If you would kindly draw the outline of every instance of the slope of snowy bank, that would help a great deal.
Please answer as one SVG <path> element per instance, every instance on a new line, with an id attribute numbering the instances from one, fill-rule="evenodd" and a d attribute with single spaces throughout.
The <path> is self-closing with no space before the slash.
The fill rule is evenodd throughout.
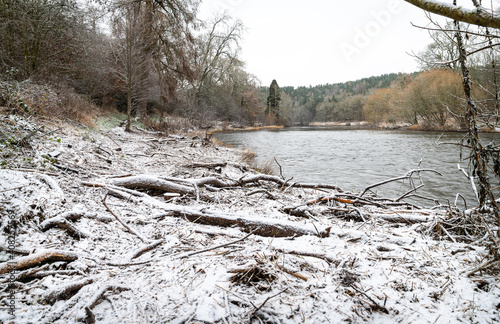
<path id="1" fill-rule="evenodd" d="M 340 190 L 319 188 L 313 189 L 265 180 L 246 183 L 242 180 L 256 174 L 240 161 L 236 150 L 215 145 L 203 136 L 176 136 L 160 137 L 137 130 L 131 134 L 118 129 L 97 132 L 83 127 L 49 124 L 44 131 L 30 138 L 29 145 L 2 145 L 3 167 L 0 171 L 0 194 L 2 221 L 1 281 L 2 309 L 0 320 L 4 323 L 287 323 L 495 323 L 500 321 L 500 291 L 498 270 L 471 272 L 488 258 L 487 247 L 459 236 L 454 243 L 451 229 L 440 237 L 435 225 L 454 215 L 444 210 L 422 210 L 403 205 L 389 208 L 371 203 L 355 202 Z M 121 189 L 113 185 L 114 180 L 142 174 L 181 184 L 179 192 L 165 194 L 164 190 L 135 188 Z M 282 237 L 256 233 L 267 223 L 288 225 L 309 231 Z M 20 138 L 34 127 L 23 120 L 4 117 L 1 128 Z M 202 220 L 208 215 L 231 215 L 244 221 L 227 225 L 224 220 Z M 209 185 L 197 185 L 195 180 L 211 177 L 220 181 Z M 427 222 L 407 223 L 407 216 L 427 217 Z M 397 215 L 400 219 L 384 220 L 384 215 Z M 329 227 L 329 235 L 314 235 L 319 232 Z M 17 220 L 17 229 L 10 226 L 9 219 Z M 14 317 L 7 311 L 14 301 Z M 201 215 L 193 220 L 188 213 Z"/>

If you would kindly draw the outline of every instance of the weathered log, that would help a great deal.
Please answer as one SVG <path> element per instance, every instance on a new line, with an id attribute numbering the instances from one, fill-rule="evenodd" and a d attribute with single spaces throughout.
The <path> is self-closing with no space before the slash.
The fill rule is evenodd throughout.
<path id="1" fill-rule="evenodd" d="M 337 186 L 325 184 L 291 183 L 276 176 L 261 174 L 244 177 L 238 180 L 224 180 L 214 177 L 208 177 L 197 179 L 182 179 L 167 177 L 159 177 L 148 175 L 143 175 L 120 178 L 112 180 L 112 184 L 116 186 L 132 189 L 155 189 L 175 193 L 196 195 L 196 191 L 195 186 L 212 186 L 221 188 L 236 187 L 261 181 L 273 182 L 279 185 L 284 186 L 311 189 L 327 189 L 342 192 L 342 190 Z M 83 183 L 89 185 L 88 183 Z"/>
<path id="2" fill-rule="evenodd" d="M 62 216 L 57 216 L 50 219 L 44 221 L 40 226 L 41 230 L 44 232 L 52 228 L 57 227 L 63 229 L 71 236 L 78 239 L 90 237 L 91 235 L 82 231 L 72 224 L 66 219 Z"/>
<path id="3" fill-rule="evenodd" d="M 330 263 L 338 264 L 340 262 L 339 261 L 330 257 L 325 254 L 306 251 L 304 251 L 288 250 L 280 248 L 273 248 L 273 250 L 283 253 L 288 254 L 292 254 L 301 256 L 312 257 L 316 258 L 321 259 Z"/>
<path id="4" fill-rule="evenodd" d="M 28 278 L 30 278 L 34 275 L 48 268 L 50 264 L 44 264 L 46 265 L 36 268 L 34 268 L 23 271 L 22 271 L 14 276 L 16 277 L 9 276 L 9 278 L 2 280 L 1 283 L 4 283 L 10 281 L 22 281 Z"/>
<path id="5" fill-rule="evenodd" d="M 290 221 L 281 220 L 259 219 L 246 217 L 206 210 L 198 210 L 191 208 L 185 208 L 177 206 L 173 206 L 168 210 L 172 211 L 174 216 L 186 219 L 192 222 L 207 225 L 226 227 L 238 227 L 243 231 L 248 233 L 252 232 L 257 235 L 267 237 L 289 237 L 294 236 L 298 237 L 304 235 L 311 235 L 323 237 L 329 237 L 330 227 L 318 229 L 304 227 L 300 227 Z"/>
<path id="6" fill-rule="evenodd" d="M 195 195 L 196 193 L 195 188 L 178 184 L 173 182 L 164 180 L 154 176 L 148 175 L 140 175 L 138 176 L 134 176 L 122 178 L 114 179 L 112 182 L 113 185 L 130 189 L 150 189 L 161 190 L 166 192 L 170 192 L 184 194 L 188 194 Z"/>
<path id="7" fill-rule="evenodd" d="M 254 232 L 255 235 L 270 237 L 284 237 L 308 235 L 313 235 L 323 237 L 329 237 L 330 227 L 319 226 L 317 227 L 312 224 L 302 227 L 297 226 L 295 222 L 284 220 L 273 220 L 261 217 L 254 217 L 242 216 L 204 209 L 199 209 L 181 206 L 162 202 L 144 193 L 129 189 L 123 189 L 129 194 L 142 198 L 146 202 L 164 209 L 168 212 L 172 212 L 172 216 L 184 218 L 192 222 L 208 225 L 227 227 L 238 227 L 246 232 Z M 109 189 L 116 191 L 122 189 L 110 186 Z"/>
<path id="8" fill-rule="evenodd" d="M 52 304 L 59 300 L 68 298 L 75 293 L 81 289 L 81 288 L 94 282 L 94 278 L 86 278 L 81 280 L 70 283 L 53 289 L 47 292 L 42 296 L 41 301 L 44 303 Z"/>
<path id="9" fill-rule="evenodd" d="M 227 166 L 227 162 L 211 163 L 206 163 L 194 162 L 196 163 L 186 164 L 188 165 L 183 165 L 184 167 L 193 168 L 212 168 L 223 167 Z"/>
<path id="10" fill-rule="evenodd" d="M 433 221 L 439 216 L 435 215 L 426 215 L 428 216 L 420 215 L 403 215 L 399 213 L 395 212 L 390 214 L 386 213 L 382 214 L 378 213 L 371 213 L 367 215 L 384 220 L 388 222 L 399 223 L 407 223 L 411 224 L 416 223 L 423 223 Z"/>
<path id="11" fill-rule="evenodd" d="M 23 269 L 32 267 L 37 266 L 45 262 L 64 261 L 70 262 L 74 261 L 78 259 L 78 255 L 74 252 L 55 250 L 43 250 L 34 254 L 23 257 L 18 258 L 0 265 L 0 274 L 6 273 L 10 271 Z"/>

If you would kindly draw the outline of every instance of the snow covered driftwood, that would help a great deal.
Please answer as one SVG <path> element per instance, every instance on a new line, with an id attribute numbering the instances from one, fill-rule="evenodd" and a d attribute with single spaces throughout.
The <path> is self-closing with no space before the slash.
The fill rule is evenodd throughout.
<path id="1" fill-rule="evenodd" d="M 313 235 L 323 237 L 329 237 L 330 228 L 321 225 L 307 224 L 300 226 L 294 221 L 272 219 L 256 216 L 240 215 L 227 213 L 203 208 L 186 207 L 160 201 L 144 193 L 129 189 L 118 188 L 114 186 L 107 186 L 103 184 L 99 184 L 83 183 L 87 185 L 96 185 L 106 187 L 110 193 L 121 196 L 122 198 L 127 199 L 134 197 L 141 199 L 143 202 L 151 204 L 161 208 L 168 212 L 173 216 L 183 218 L 195 223 L 225 227 L 237 227 L 246 232 L 252 232 L 256 235 L 268 237 L 286 237 L 308 235 Z"/>
<path id="2" fill-rule="evenodd" d="M 23 269 L 36 266 L 45 262 L 64 261 L 74 261 L 78 259 L 78 255 L 74 252 L 55 250 L 42 250 L 34 254 L 22 257 L 16 259 L 11 262 L 5 263 L 0 265 L 0 274 L 6 273 L 10 271 Z"/>

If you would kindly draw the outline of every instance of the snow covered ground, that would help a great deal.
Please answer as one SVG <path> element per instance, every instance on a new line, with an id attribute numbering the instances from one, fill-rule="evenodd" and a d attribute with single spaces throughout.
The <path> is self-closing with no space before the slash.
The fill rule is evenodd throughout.
<path id="1" fill-rule="evenodd" d="M 2 216 L 0 264 L 2 309 L 0 319 L 2 323 L 386 323 L 500 323 L 500 284 L 498 268 L 470 273 L 488 259 L 488 250 L 479 236 L 469 241 L 454 235 L 451 229 L 439 236 L 434 225 L 452 215 L 445 210 L 417 210 L 402 206 L 389 209 L 367 204 L 352 204 L 347 200 L 330 200 L 326 203 L 305 204 L 319 197 L 339 195 L 340 191 L 283 186 L 269 180 L 232 187 L 193 186 L 195 194 L 165 194 L 157 190 L 141 190 L 152 198 L 112 194 L 111 186 L 115 178 L 144 174 L 171 179 L 199 179 L 211 177 L 230 182 L 255 174 L 239 160 L 239 151 L 215 145 L 203 135 L 160 137 L 137 130 L 127 134 L 120 128 L 104 131 L 95 131 L 81 126 L 48 124 L 44 131 L 30 138 L 29 146 L 3 145 L 0 175 L 0 212 Z M 257 235 L 257 229 L 243 226 L 205 225 L 188 217 L 187 210 L 197 210 L 201 214 L 229 215 L 250 221 L 292 224 L 295 228 L 318 229 L 331 228 L 328 237 L 313 234 L 278 237 Z M 23 120 L 4 117 L 0 124 L 4 132 L 19 138 L 35 127 Z M 380 214 L 427 217 L 429 222 L 410 223 L 382 220 Z M 286 206 L 307 207 L 309 219 L 284 212 Z M 186 208 L 186 215 L 168 209 L 171 204 Z M 18 221 L 17 229 L 11 228 L 9 218 Z M 208 166 L 223 161 L 225 166 Z M 207 163 L 195 168 L 192 163 Z"/>

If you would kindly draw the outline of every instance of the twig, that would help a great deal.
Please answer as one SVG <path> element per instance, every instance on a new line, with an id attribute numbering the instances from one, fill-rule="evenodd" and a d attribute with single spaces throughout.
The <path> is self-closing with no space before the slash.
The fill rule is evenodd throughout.
<path id="1" fill-rule="evenodd" d="M 63 171 L 71 171 L 71 172 L 79 174 L 80 172 L 80 171 L 69 167 L 57 164 L 54 163 L 53 166 L 55 166 L 57 168 L 62 170 Z"/>
<path id="2" fill-rule="evenodd" d="M 352 284 L 349 286 L 359 293 L 363 295 L 369 299 L 374 305 L 370 305 L 373 310 L 379 310 L 387 314 L 389 314 L 389 311 L 383 306 L 381 306 L 375 301 L 367 294 L 356 287 Z"/>
<path id="3" fill-rule="evenodd" d="M 20 189 L 26 187 L 27 187 L 27 185 L 23 185 L 23 186 L 14 187 L 14 188 L 7 189 L 0 191 L 0 193 L 2 193 L 15 190 Z"/>
<path id="4" fill-rule="evenodd" d="M 255 309 L 252 313 L 250 317 L 256 316 L 254 315 L 271 299 L 283 293 L 288 290 L 288 287 L 274 295 L 267 297 L 266 299 L 260 306 L 256 307 L 254 305 Z"/>
<path id="5" fill-rule="evenodd" d="M 210 251 L 224 247 L 240 242 L 244 240 L 250 236 L 256 231 L 260 228 L 261 227 L 259 227 L 248 234 L 242 238 L 241 238 L 237 240 L 222 244 L 212 247 L 202 250 L 193 252 L 183 255 L 182 255 L 177 258 L 185 258 L 198 254 Z"/>
<path id="6" fill-rule="evenodd" d="M 105 201 L 107 197 L 107 195 L 103 198 L 102 202 L 105 207 L 116 219 L 119 223 L 123 226 L 131 233 L 137 236 L 142 242 L 147 244 L 148 240 L 147 240 L 144 238 L 136 231 L 123 222 L 107 205 Z"/>
<path id="7" fill-rule="evenodd" d="M 279 168 L 280 173 L 280 177 L 283 179 L 285 179 L 282 172 L 282 167 L 276 158 L 277 157 L 274 157 L 274 161 L 275 161 Z"/>
<path id="8" fill-rule="evenodd" d="M 140 256 L 144 253 L 153 249 L 165 242 L 162 240 L 158 240 L 160 241 L 155 242 L 140 249 L 133 253 L 132 257 L 129 259 L 132 260 L 139 257 Z"/>
<path id="9" fill-rule="evenodd" d="M 428 172 L 432 172 L 441 176 L 443 175 L 439 172 L 435 170 L 429 169 L 414 169 L 416 170 L 411 170 L 404 175 L 399 177 L 393 178 L 376 183 L 369 186 L 365 188 L 361 194 L 358 196 L 361 197 L 368 191 L 374 188 L 388 183 L 397 181 L 401 180 L 410 179 L 413 173 Z"/>
<path id="10" fill-rule="evenodd" d="M 500 261 L 490 260 L 487 261 L 479 266 L 468 272 L 466 271 L 462 271 L 461 274 L 467 273 L 467 277 L 470 277 L 477 272 L 490 268 L 497 265 L 500 265 Z"/>
<path id="11" fill-rule="evenodd" d="M 450 235 L 450 233 L 446 230 L 442 224 L 439 224 L 440 227 L 447 236 L 455 243 L 457 243 L 457 242 L 454 237 Z"/>
<path id="12" fill-rule="evenodd" d="M 304 281 L 307 281 L 308 279 L 309 278 L 299 273 L 294 272 L 274 262 L 273 264 L 280 270 L 288 274 L 300 279 Z"/>
<path id="13" fill-rule="evenodd" d="M 282 253 L 291 254 L 309 257 L 312 257 L 316 258 L 321 259 L 329 263 L 335 263 L 338 261 L 328 256 L 327 255 L 318 253 L 302 251 L 288 250 L 287 250 L 280 248 L 273 248 L 273 250 L 277 251 Z"/>
<path id="14" fill-rule="evenodd" d="M 424 184 L 422 184 L 410 190 L 405 193 L 398 198 L 393 201 L 397 202 L 401 200 L 406 197 L 412 193 L 416 191 L 424 186 Z"/>

